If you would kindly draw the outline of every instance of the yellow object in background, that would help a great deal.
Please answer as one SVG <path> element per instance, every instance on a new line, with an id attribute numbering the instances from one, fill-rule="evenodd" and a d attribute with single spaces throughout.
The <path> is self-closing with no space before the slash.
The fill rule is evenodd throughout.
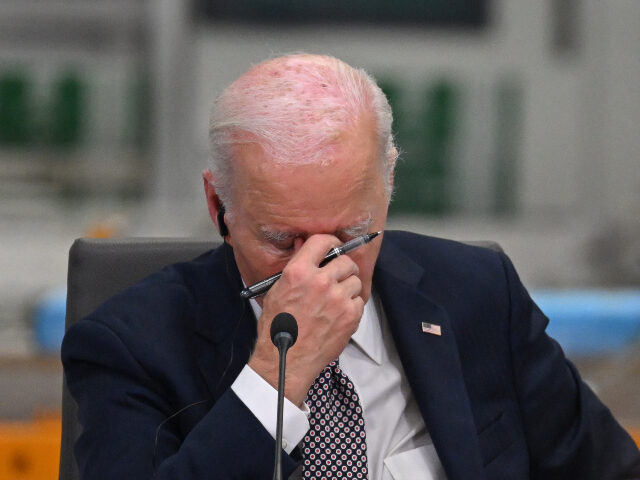
<path id="1" fill-rule="evenodd" d="M 110 238 L 120 236 L 126 228 L 128 223 L 128 219 L 125 215 L 117 213 L 111 213 L 111 214 L 93 221 L 85 231 L 85 236 L 91 238 Z"/>
<path id="2" fill-rule="evenodd" d="M 7 480 L 57 480 L 58 476 L 61 432 L 61 419 L 59 414 L 48 416 L 43 416 L 27 422 L 6 422 L 0 423 L 0 479 Z"/>
<path id="3" fill-rule="evenodd" d="M 636 427 L 638 428 L 628 428 L 627 430 L 635 442 L 639 449 L 640 447 L 640 427 Z"/>
<path id="4" fill-rule="evenodd" d="M 58 480 L 61 431 L 61 414 L 53 414 L 48 416 L 37 416 L 33 421 L 25 422 L 8 422 L 0 423 L 0 480 Z M 640 449 L 640 427 L 627 429 Z"/>
<path id="5" fill-rule="evenodd" d="M 117 229 L 107 222 L 97 222 L 89 227 L 86 232 L 86 236 L 90 238 L 110 238 L 116 236 L 117 232 Z"/>

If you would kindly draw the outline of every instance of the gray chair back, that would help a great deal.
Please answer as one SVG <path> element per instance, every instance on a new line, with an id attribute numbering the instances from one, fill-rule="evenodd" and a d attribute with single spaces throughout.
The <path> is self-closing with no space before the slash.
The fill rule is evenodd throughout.
<path id="1" fill-rule="evenodd" d="M 81 238 L 76 240 L 70 249 L 68 270 L 67 289 L 66 329 L 93 311 L 103 302 L 120 291 L 165 266 L 173 263 L 190 260 L 209 250 L 218 246 L 221 242 L 204 239 L 170 238 L 130 238 L 96 239 Z M 67 388 L 65 379 L 63 381 L 62 416 L 62 432 L 59 476 L 59 480 L 75 480 L 79 478 L 73 451 L 73 447 L 81 429 L 76 416 L 77 407 Z"/>
<path id="2" fill-rule="evenodd" d="M 190 260 L 209 250 L 218 246 L 221 242 L 204 239 L 170 238 L 134 238 L 92 239 L 82 238 L 76 240 L 72 246 L 69 255 L 66 324 L 66 329 L 93 311 L 103 302 L 120 291 L 165 266 L 173 263 Z M 73 450 L 74 445 L 80 433 L 81 428 L 77 420 L 77 407 L 67 388 L 65 379 L 63 382 L 62 415 L 62 429 L 59 480 L 75 480 L 79 478 Z M 497 243 L 480 241 L 466 243 L 496 250 L 503 251 Z"/>

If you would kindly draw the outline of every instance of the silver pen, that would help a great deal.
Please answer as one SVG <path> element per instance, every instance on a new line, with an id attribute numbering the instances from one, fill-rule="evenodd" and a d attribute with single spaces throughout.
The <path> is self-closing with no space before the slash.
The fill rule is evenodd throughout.
<path id="1" fill-rule="evenodd" d="M 364 245 L 368 243 L 382 232 L 378 232 L 368 233 L 350 240 L 342 245 L 335 247 L 328 252 L 318 266 L 323 267 L 332 260 Z M 239 295 L 244 299 L 251 299 L 265 294 L 275 283 L 281 276 L 283 272 L 279 272 L 243 289 Z"/>

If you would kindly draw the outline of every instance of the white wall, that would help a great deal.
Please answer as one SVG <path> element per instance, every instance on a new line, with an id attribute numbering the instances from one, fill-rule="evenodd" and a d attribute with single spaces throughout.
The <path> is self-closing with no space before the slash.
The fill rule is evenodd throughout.
<path id="1" fill-rule="evenodd" d="M 583 0 L 578 10 L 580 39 L 575 56 L 563 57 L 553 52 L 551 45 L 551 1 L 497 0 L 492 3 L 493 12 L 489 27 L 481 32 L 434 31 L 424 29 L 315 27 L 310 29 L 225 26 L 219 25 L 199 30 L 196 35 L 196 83 L 194 104 L 196 124 L 194 161 L 202 162 L 206 155 L 206 129 L 209 107 L 220 90 L 252 64 L 272 55 L 300 50 L 332 54 L 375 73 L 402 72 L 408 85 L 422 86 L 426 79 L 445 74 L 453 74 L 463 85 L 464 114 L 460 127 L 464 141 L 460 148 L 460 178 L 457 184 L 462 209 L 471 215 L 487 210 L 490 177 L 488 173 L 493 151 L 492 136 L 490 95 L 498 80 L 508 76 L 520 80 L 523 90 L 523 131 L 518 181 L 521 212 L 526 214 L 599 216 L 603 214 L 632 219 L 640 206 L 640 175 L 637 169 L 640 147 L 640 3 L 633 0 Z"/>

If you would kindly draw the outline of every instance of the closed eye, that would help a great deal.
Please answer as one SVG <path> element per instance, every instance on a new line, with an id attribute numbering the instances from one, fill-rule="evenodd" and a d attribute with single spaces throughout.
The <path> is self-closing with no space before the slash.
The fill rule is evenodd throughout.
<path id="1" fill-rule="evenodd" d="M 285 252 L 291 251 L 294 247 L 294 241 L 299 235 L 295 233 L 275 231 L 263 230 L 262 233 L 264 240 L 276 249 Z"/>
<path id="2" fill-rule="evenodd" d="M 293 240 L 289 240 L 285 242 L 271 242 L 271 245 L 278 249 L 278 250 L 285 251 L 289 251 L 293 250 L 294 246 L 294 242 Z"/>

